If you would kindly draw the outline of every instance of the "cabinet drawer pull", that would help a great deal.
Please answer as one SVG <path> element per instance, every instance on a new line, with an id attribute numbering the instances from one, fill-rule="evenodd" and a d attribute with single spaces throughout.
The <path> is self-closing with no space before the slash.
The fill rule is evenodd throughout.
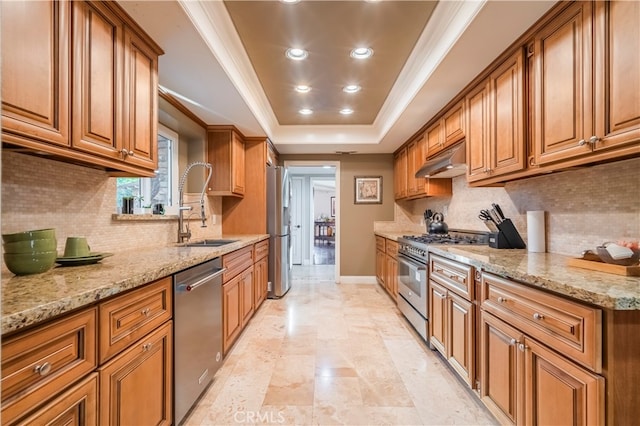
<path id="1" fill-rule="evenodd" d="M 518 340 L 517 340 L 514 338 L 513 337 L 510 341 L 510 345 L 515 346 L 519 343 Z"/>
<path id="2" fill-rule="evenodd" d="M 141 314 L 146 317 L 147 316 L 148 316 L 150 312 L 150 308 L 146 308 L 141 311 Z"/>
<path id="3" fill-rule="evenodd" d="M 534 313 L 533 316 L 534 319 L 537 320 L 543 320 L 544 318 L 544 316 L 543 315 L 538 313 Z"/>
<path id="4" fill-rule="evenodd" d="M 142 349 L 144 353 L 145 352 L 151 349 L 153 345 L 153 343 L 146 343 L 142 345 Z"/>
<path id="5" fill-rule="evenodd" d="M 525 344 L 521 343 L 518 345 L 518 349 L 523 352 L 527 349 L 527 346 Z"/>
<path id="6" fill-rule="evenodd" d="M 34 372 L 40 375 L 41 376 L 45 376 L 51 372 L 52 366 L 49 362 L 46 362 L 41 365 L 36 365 L 34 368 Z"/>
<path id="7" fill-rule="evenodd" d="M 599 140 L 599 138 L 598 137 L 594 135 L 593 137 L 592 135 L 588 142 L 592 145 L 595 145 Z"/>
<path id="8" fill-rule="evenodd" d="M 578 146 L 583 146 L 587 144 L 587 141 L 584 139 L 582 139 L 578 141 Z"/>
<path id="9" fill-rule="evenodd" d="M 507 299 L 503 297 L 498 297 L 498 299 L 497 299 L 499 303 L 503 303 L 507 302 Z"/>

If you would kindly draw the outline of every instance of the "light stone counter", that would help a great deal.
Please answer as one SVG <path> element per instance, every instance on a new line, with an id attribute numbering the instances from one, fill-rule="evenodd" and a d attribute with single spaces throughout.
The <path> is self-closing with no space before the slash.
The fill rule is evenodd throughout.
<path id="1" fill-rule="evenodd" d="M 97 264 L 72 267 L 56 267 L 43 274 L 16 276 L 6 270 L 2 272 L 1 295 L 2 321 L 2 335 L 52 318 L 59 315 L 96 302 L 119 293 L 170 275 L 190 267 L 265 239 L 269 235 L 223 235 L 224 239 L 239 240 L 221 247 L 195 247 L 173 246 L 120 252 L 104 259 Z"/>
<path id="2" fill-rule="evenodd" d="M 640 277 L 630 277 L 598 272 L 567 266 L 568 257 L 549 253 L 530 253 L 525 250 L 494 249 L 487 246 L 462 246 L 430 245 L 429 251 L 447 258 L 465 263 L 488 272 L 560 294 L 605 308 L 616 310 L 640 310 Z"/>
<path id="3" fill-rule="evenodd" d="M 399 238 L 405 235 L 421 235 L 420 233 L 412 231 L 375 231 L 374 234 L 395 241 Z"/>

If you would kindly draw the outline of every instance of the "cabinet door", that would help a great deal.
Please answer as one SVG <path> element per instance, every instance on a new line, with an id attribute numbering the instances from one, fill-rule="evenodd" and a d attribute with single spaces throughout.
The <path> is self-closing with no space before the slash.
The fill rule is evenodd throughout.
<path id="1" fill-rule="evenodd" d="M 386 255 L 385 274 L 385 287 L 388 292 L 393 298 L 395 301 L 397 298 L 398 290 L 397 286 L 398 276 L 398 264 L 396 259 L 389 255 Z"/>
<path id="2" fill-rule="evenodd" d="M 490 90 L 490 132 L 488 153 L 489 157 L 489 176 L 496 176 L 525 169 L 526 161 L 524 134 L 524 94 L 523 53 L 521 49 L 513 55 L 509 58 L 493 72 L 489 78 Z"/>
<path id="3" fill-rule="evenodd" d="M 135 345 L 125 351 L 99 369 L 100 375 L 100 425 L 140 425 L 144 424 L 161 425 L 171 425 L 173 420 L 172 407 L 173 372 L 172 367 L 172 322 L 169 321 L 156 330 L 138 341 Z"/>
<path id="4" fill-rule="evenodd" d="M 385 271 L 386 255 L 384 251 L 376 250 L 376 277 L 378 284 L 385 288 Z"/>
<path id="5" fill-rule="evenodd" d="M 226 127 L 219 128 L 211 125 L 208 129 L 208 137 L 207 156 L 208 160 L 213 166 L 213 175 L 208 188 L 208 195 L 217 196 L 234 196 L 243 197 L 245 190 L 245 159 L 244 142 L 240 135 L 232 128 Z"/>
<path id="6" fill-rule="evenodd" d="M 264 257 L 257 261 L 254 265 L 254 304 L 256 311 L 265 299 L 266 299 L 268 290 L 268 258 Z"/>
<path id="7" fill-rule="evenodd" d="M 72 81 L 73 91 L 73 131 L 72 146 L 79 150 L 114 159 L 122 159 L 122 122 L 121 117 L 122 93 L 123 25 L 120 19 L 105 5 L 97 2 L 88 2 L 74 1 L 73 6 L 73 25 L 74 49 Z"/>
<path id="8" fill-rule="evenodd" d="M 525 423 L 533 425 L 604 425 L 604 378 L 597 376 L 578 366 L 525 336 L 524 343 L 519 346 L 524 352 L 525 374 L 524 398 L 526 402 L 525 413 Z"/>
<path id="9" fill-rule="evenodd" d="M 2 131 L 4 140 L 13 142 L 17 136 L 65 146 L 69 144 L 69 105 L 70 99 L 69 76 L 69 52 L 70 36 L 68 23 L 70 18 L 70 1 L 43 2 L 26 2 L 0 1 L 1 18 L 0 33 L 2 59 L 1 63 L 2 89 Z"/>
<path id="10" fill-rule="evenodd" d="M 447 353 L 446 349 L 447 343 L 446 339 L 447 329 L 447 290 L 433 281 L 429 281 L 428 302 L 429 307 L 428 311 L 429 315 L 429 319 L 428 323 L 429 327 L 430 342 L 432 346 L 440 352 L 443 356 L 447 357 Z"/>
<path id="11" fill-rule="evenodd" d="M 244 194 L 245 190 L 245 152 L 244 143 L 238 134 L 234 132 L 232 139 L 232 173 L 233 177 L 232 186 L 232 192 L 239 194 Z"/>
<path id="12" fill-rule="evenodd" d="M 242 326 L 243 327 L 248 323 L 254 312 L 254 296 L 253 291 L 254 283 L 253 266 L 243 272 L 240 276 L 241 298 L 241 304 Z"/>
<path id="13" fill-rule="evenodd" d="M 420 139 L 415 139 L 407 147 L 407 196 L 413 196 L 419 193 L 419 179 L 415 179 L 415 173 L 417 170 L 423 163 L 421 148 Z"/>
<path id="14" fill-rule="evenodd" d="M 534 135 L 535 157 L 537 164 L 545 164 L 592 152 L 590 144 L 584 142 L 593 134 L 592 125 L 592 45 L 591 40 L 592 2 L 575 2 L 536 34 L 534 46 L 535 67 L 534 88 Z"/>
<path id="15" fill-rule="evenodd" d="M 439 121 L 427 129 L 426 134 L 426 147 L 425 158 L 431 157 L 442 149 L 444 141 L 444 136 L 443 127 Z"/>
<path id="16" fill-rule="evenodd" d="M 474 317 L 474 307 L 472 303 L 462 298 L 451 292 L 448 292 L 447 305 L 447 357 L 450 364 L 459 374 L 468 385 L 472 387 L 475 381 L 475 340 Z"/>
<path id="17" fill-rule="evenodd" d="M 32 414 L 27 418 L 22 420 L 19 424 L 28 425 L 78 425 L 87 426 L 98 425 L 98 373 L 93 373 L 79 383 L 73 386 L 47 404 Z M 14 423 L 3 423 L 7 426 Z"/>
<path id="18" fill-rule="evenodd" d="M 240 279 L 241 275 L 238 275 L 223 285 L 222 289 L 223 293 L 223 343 L 224 353 L 226 354 L 233 343 L 240 333 L 242 328 L 241 299 L 241 292 Z"/>
<path id="19" fill-rule="evenodd" d="M 480 377 L 480 396 L 483 402 L 498 419 L 501 424 L 516 424 L 521 416 L 521 369 L 520 353 L 517 346 L 523 339 L 521 333 L 486 312 L 482 312 L 481 316 Z"/>
<path id="20" fill-rule="evenodd" d="M 407 196 L 407 155 L 406 148 L 404 148 L 396 154 L 394 158 L 394 197 L 396 200 L 404 198 Z"/>
<path id="21" fill-rule="evenodd" d="M 125 161 L 151 170 L 157 169 L 157 95 L 158 91 L 157 72 L 157 54 L 133 32 L 127 29 L 124 35 L 124 97 L 123 146 L 119 149 L 126 149 Z"/>
<path id="22" fill-rule="evenodd" d="M 598 150 L 630 143 L 640 143 L 640 54 L 640 25 L 640 2 L 634 1 L 595 2 L 596 13 L 595 28 L 595 105 L 596 135 L 600 138 L 593 147 Z"/>
<path id="23" fill-rule="evenodd" d="M 465 125 L 464 102 L 460 102 L 449 110 L 444 116 L 442 120 L 442 124 L 444 132 L 444 146 L 447 147 L 461 141 L 465 136 Z"/>
<path id="24" fill-rule="evenodd" d="M 489 136 L 489 83 L 483 82 L 473 90 L 467 96 L 465 100 L 467 114 L 466 135 L 466 155 L 468 171 L 467 172 L 467 180 L 471 182 L 479 180 L 488 176 L 489 168 L 488 156 Z"/>

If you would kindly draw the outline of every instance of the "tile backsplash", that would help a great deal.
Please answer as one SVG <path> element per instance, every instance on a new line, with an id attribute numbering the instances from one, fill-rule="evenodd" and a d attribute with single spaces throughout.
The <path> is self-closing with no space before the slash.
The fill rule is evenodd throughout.
<path id="1" fill-rule="evenodd" d="M 62 255 L 66 238 L 70 236 L 86 236 L 93 252 L 111 252 L 146 247 L 166 246 L 175 243 L 177 238 L 177 220 L 115 220 L 111 217 L 116 211 L 116 180 L 103 171 L 12 152 L 4 150 L 2 154 L 2 234 L 42 228 L 55 228 L 58 242 L 58 251 Z M 200 221 L 191 221 L 192 238 L 221 236 L 221 198 L 208 196 L 206 208 L 210 217 L 207 228 L 200 228 Z M 200 194 L 186 194 L 186 201 L 198 199 Z"/>
<path id="2" fill-rule="evenodd" d="M 551 174 L 507 183 L 504 187 L 492 188 L 470 188 L 464 176 L 454 178 L 452 197 L 437 197 L 396 203 L 396 221 L 402 224 L 403 229 L 424 232 L 425 228 L 421 221 L 424 210 L 428 208 L 444 213 L 446 223 L 452 228 L 487 230 L 477 216 L 481 208 L 490 208 L 492 203 L 499 203 L 506 216 L 511 218 L 522 237 L 527 238 L 526 212 L 532 210 L 546 210 L 546 240 L 548 252 L 569 255 L 578 255 L 585 249 L 593 248 L 601 243 L 622 238 L 640 239 L 640 158 Z"/>

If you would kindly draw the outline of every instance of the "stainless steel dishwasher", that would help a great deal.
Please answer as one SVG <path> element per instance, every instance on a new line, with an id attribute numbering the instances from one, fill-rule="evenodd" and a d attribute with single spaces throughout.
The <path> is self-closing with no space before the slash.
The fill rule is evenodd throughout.
<path id="1" fill-rule="evenodd" d="M 173 279 L 174 287 L 174 424 L 180 424 L 191 408 L 212 380 L 222 361 L 222 277 L 223 271 L 221 259 L 219 257 L 175 274 Z"/>

